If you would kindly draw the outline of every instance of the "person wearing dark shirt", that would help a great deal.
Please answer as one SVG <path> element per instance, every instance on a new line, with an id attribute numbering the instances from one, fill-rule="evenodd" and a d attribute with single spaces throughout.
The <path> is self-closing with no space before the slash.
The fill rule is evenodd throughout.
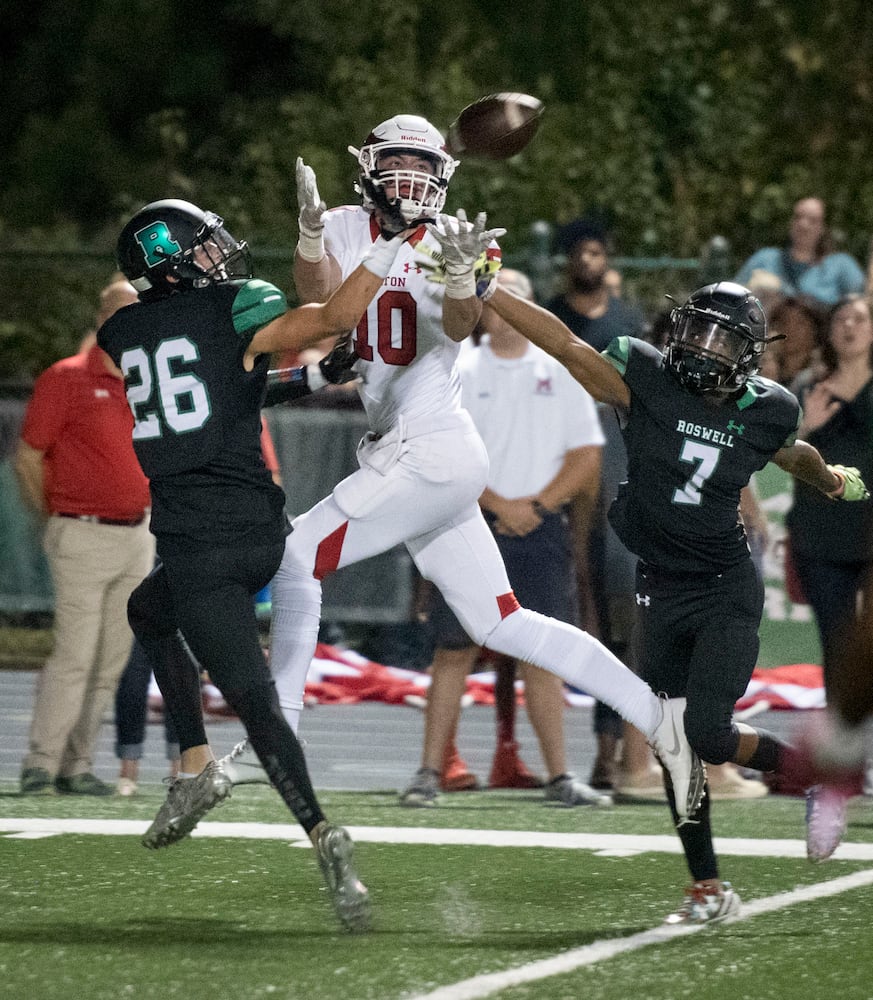
<path id="1" fill-rule="evenodd" d="M 643 337 L 644 319 L 641 313 L 613 294 L 607 279 L 610 272 L 611 239 L 605 228 L 596 221 L 583 218 L 566 225 L 559 233 L 558 247 L 566 255 L 565 278 L 565 290 L 546 302 L 546 308 L 555 315 L 579 338 L 599 351 L 604 350 L 614 338 L 620 336 Z"/>
<path id="2" fill-rule="evenodd" d="M 546 302 L 546 308 L 555 315 L 580 339 L 600 352 L 617 337 L 626 336 L 643 338 L 645 324 L 642 314 L 617 296 L 610 282 L 612 239 L 605 227 L 596 219 L 582 217 L 560 229 L 557 248 L 566 255 L 563 293 Z M 590 582 L 581 602 L 583 607 L 593 606 L 601 635 L 612 637 L 619 635 L 622 628 L 613 621 L 613 612 L 604 596 L 610 591 L 613 571 L 605 560 L 606 545 L 604 524 L 579 505 L 573 506 L 580 560 L 587 558 L 587 566 L 581 565 L 580 580 Z M 596 701 L 593 715 L 593 727 L 597 742 L 597 753 L 590 779 L 592 787 L 609 792 L 614 791 L 613 779 L 619 742 L 625 740 L 625 750 L 634 745 L 638 756 L 644 751 L 640 737 L 627 728 L 618 713 L 601 701 Z M 607 643 L 614 653 L 621 655 L 620 644 L 611 638 Z"/>
<path id="3" fill-rule="evenodd" d="M 203 724 L 196 659 L 243 722 L 250 741 L 273 784 L 313 843 L 336 912 L 348 930 L 365 930 L 369 923 L 369 896 L 352 867 L 352 843 L 345 829 L 328 823 L 315 796 L 299 741 L 283 717 L 259 642 L 253 597 L 272 577 L 280 564 L 289 527 L 284 511 L 284 495 L 264 465 L 260 443 L 261 413 L 271 352 L 297 349 L 352 328 L 384 279 L 404 238 L 378 239 L 360 265 L 327 303 L 289 310 L 281 290 L 252 276 L 248 245 L 233 238 L 219 217 L 184 201 L 164 200 L 143 207 L 124 227 L 118 241 L 119 266 L 138 292 L 141 302 L 117 312 L 98 330 L 98 342 L 124 373 L 128 401 L 134 417 L 133 445 L 141 467 L 149 478 L 152 503 L 151 526 L 160 563 L 132 594 L 127 610 L 134 633 L 149 656 L 181 746 L 180 772 L 142 842 L 157 849 L 185 837 L 209 808 L 230 794 L 231 782 L 211 753 Z"/>
<path id="4" fill-rule="evenodd" d="M 869 496 L 857 469 L 827 465 L 815 447 L 795 437 L 801 414 L 797 399 L 781 386 L 756 374 L 769 338 L 762 306 L 747 289 L 729 281 L 702 287 L 673 311 L 665 351 L 630 337 L 619 337 L 601 354 L 579 340 L 553 315 L 499 288 L 491 300 L 494 309 L 533 342 L 561 361 L 595 398 L 617 409 L 628 453 L 628 475 L 610 509 L 610 521 L 624 545 L 637 556 L 636 602 L 639 607 L 638 658 L 641 675 L 653 688 L 687 700 L 684 725 L 689 742 L 701 759 L 717 764 L 729 761 L 763 771 L 784 771 L 795 765 L 797 753 L 767 732 L 733 720 L 734 705 L 744 693 L 756 663 L 763 594 L 738 512 L 740 493 L 754 473 L 771 461 L 832 499 L 861 500 Z M 666 780 L 667 795 L 693 881 L 678 909 L 667 917 L 667 924 L 699 924 L 725 920 L 738 914 L 741 902 L 728 882 L 722 882 L 713 845 L 708 794 L 686 822 L 679 821 L 672 789 Z"/>

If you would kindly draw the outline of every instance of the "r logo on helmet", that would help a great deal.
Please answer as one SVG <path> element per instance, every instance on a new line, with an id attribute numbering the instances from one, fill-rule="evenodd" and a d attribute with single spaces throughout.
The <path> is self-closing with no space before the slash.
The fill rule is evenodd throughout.
<path id="1" fill-rule="evenodd" d="M 181 252 L 182 248 L 172 237 L 168 226 L 163 221 L 158 221 L 137 231 L 133 235 L 137 243 L 142 249 L 147 266 L 152 267 Z"/>

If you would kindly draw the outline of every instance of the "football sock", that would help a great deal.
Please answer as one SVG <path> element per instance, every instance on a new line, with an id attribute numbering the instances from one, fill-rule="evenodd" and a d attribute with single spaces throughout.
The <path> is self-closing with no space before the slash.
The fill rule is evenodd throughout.
<path id="1" fill-rule="evenodd" d="M 244 725 L 251 744 L 274 786 L 304 830 L 308 834 L 325 818 L 314 793 L 304 755 L 298 740 L 282 714 L 273 684 L 255 684 L 246 689 L 222 692 L 230 705 L 234 708 Z"/>

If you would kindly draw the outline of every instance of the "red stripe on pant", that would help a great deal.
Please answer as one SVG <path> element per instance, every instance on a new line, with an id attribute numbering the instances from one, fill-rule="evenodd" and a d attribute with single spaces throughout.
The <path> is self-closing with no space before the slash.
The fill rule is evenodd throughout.
<path id="1" fill-rule="evenodd" d="M 500 611 L 501 619 L 504 619 L 515 611 L 520 609 L 520 605 L 513 591 L 497 596 L 496 600 Z"/>
<path id="2" fill-rule="evenodd" d="M 348 525 L 348 520 L 319 543 L 317 551 L 314 571 L 313 575 L 316 579 L 320 580 L 336 570 L 340 560 L 341 552 Z"/>

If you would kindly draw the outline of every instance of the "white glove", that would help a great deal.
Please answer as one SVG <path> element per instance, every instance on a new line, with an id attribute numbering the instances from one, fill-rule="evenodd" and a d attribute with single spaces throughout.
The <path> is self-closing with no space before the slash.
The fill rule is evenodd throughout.
<path id="1" fill-rule="evenodd" d="M 319 195 L 315 173 L 313 169 L 305 164 L 302 158 L 298 157 L 296 163 L 296 178 L 299 213 L 298 217 L 299 233 L 297 252 L 305 261 L 318 262 L 326 255 L 323 237 L 324 224 L 322 218 L 327 206 Z"/>
<path id="2" fill-rule="evenodd" d="M 481 255 L 491 242 L 505 234 L 505 228 L 485 230 L 487 218 L 484 212 L 478 214 L 474 223 L 470 224 L 463 209 L 458 209 L 456 220 L 446 215 L 440 215 L 441 230 L 431 223 L 427 223 L 427 229 L 439 244 L 444 263 L 446 296 L 458 299 L 473 297 L 476 293 L 476 266 Z"/>
<path id="3" fill-rule="evenodd" d="M 387 240 L 381 235 L 374 241 L 361 260 L 361 265 L 377 276 L 384 279 L 391 270 L 398 252 L 405 242 L 406 237 L 402 234 Z"/>

